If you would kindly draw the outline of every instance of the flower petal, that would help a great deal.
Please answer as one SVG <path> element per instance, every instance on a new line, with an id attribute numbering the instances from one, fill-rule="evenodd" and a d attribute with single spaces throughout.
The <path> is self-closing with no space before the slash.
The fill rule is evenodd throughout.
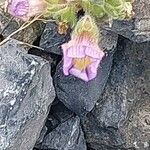
<path id="1" fill-rule="evenodd" d="M 87 74 L 85 70 L 83 71 L 81 71 L 75 68 L 71 68 L 69 72 L 70 74 L 74 75 L 74 76 L 79 78 L 85 81 L 89 81 Z"/>
<path id="2" fill-rule="evenodd" d="M 79 44 L 86 47 L 91 45 L 91 43 L 88 39 L 82 38 L 84 39 L 80 40 Z"/>
<path id="3" fill-rule="evenodd" d="M 97 71 L 96 73 L 91 72 L 89 68 L 87 68 L 88 79 L 90 80 L 94 79 L 97 75 Z"/>
<path id="4" fill-rule="evenodd" d="M 97 73 L 97 69 L 101 60 L 100 59 L 98 60 L 94 59 L 96 60 L 92 60 L 94 61 L 88 66 L 88 70 L 89 68 L 91 72 L 96 73 Z"/>
<path id="5" fill-rule="evenodd" d="M 9 3 L 8 4 L 8 11 L 11 15 L 16 16 L 22 16 L 28 13 L 29 5 L 28 0 L 13 0 Z"/>
<path id="6" fill-rule="evenodd" d="M 61 45 L 62 49 L 65 49 L 63 48 L 67 49 L 75 45 L 77 45 L 75 40 L 71 40 L 67 43 L 65 43 Z"/>
<path id="7" fill-rule="evenodd" d="M 72 59 L 68 57 L 66 57 L 65 59 L 64 57 L 63 66 L 63 71 L 65 75 L 69 75 L 69 71 L 72 66 Z"/>
<path id="8" fill-rule="evenodd" d="M 92 64 L 89 65 L 86 69 L 88 77 L 89 81 L 90 80 L 94 79 L 97 75 L 97 71 L 99 66 L 99 64 L 101 60 L 95 59 L 94 59 L 92 63 Z"/>
<path id="9" fill-rule="evenodd" d="M 85 47 L 77 45 L 74 46 L 68 49 L 67 54 L 68 57 L 75 58 L 81 58 L 85 57 Z"/>
<path id="10" fill-rule="evenodd" d="M 18 16 L 22 16 L 28 13 L 28 8 L 29 6 L 24 3 L 21 4 L 16 7 L 15 14 Z"/>
<path id="11" fill-rule="evenodd" d="M 5 4 L 7 9 L 8 9 L 8 13 L 9 13 L 13 16 L 17 17 L 25 21 L 29 20 L 30 18 L 31 17 L 36 15 L 41 14 L 45 11 L 46 11 L 47 5 L 45 1 L 46 0 L 6 0 Z"/>
<path id="12" fill-rule="evenodd" d="M 72 66 L 72 58 L 68 57 L 67 54 L 67 50 L 65 49 L 63 49 L 63 56 L 64 54 L 63 63 L 63 71 L 65 75 L 69 75 L 69 71 Z"/>
<path id="13" fill-rule="evenodd" d="M 29 6 L 29 12 L 27 16 L 27 17 L 31 17 L 42 13 L 46 10 L 47 5 L 45 1 L 43 0 L 29 0 L 29 4 L 30 8 Z"/>
<path id="14" fill-rule="evenodd" d="M 104 57 L 104 53 L 98 46 L 94 46 L 92 47 L 87 47 L 85 51 L 86 55 L 92 57 L 93 58 L 102 59 L 103 55 Z"/>

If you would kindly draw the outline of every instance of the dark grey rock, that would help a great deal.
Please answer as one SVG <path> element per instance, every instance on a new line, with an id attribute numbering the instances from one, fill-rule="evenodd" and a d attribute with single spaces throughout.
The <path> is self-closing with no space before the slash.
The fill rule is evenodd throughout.
<path id="1" fill-rule="evenodd" d="M 25 29 L 19 32 L 12 37 L 13 38 L 18 40 L 24 42 L 31 44 L 33 44 L 33 43 L 42 33 L 44 29 L 44 24 L 40 21 L 36 21 Z M 21 21 L 21 20 L 14 18 L 11 20 L 11 16 L 8 14 L 4 13 L 4 11 L 0 9 L 0 34 L 2 34 L 5 38 L 18 29 L 24 22 Z"/>
<path id="2" fill-rule="evenodd" d="M 56 53 L 54 54 L 62 55 L 62 51 L 60 46 L 64 43 L 68 41 L 69 41 L 70 37 L 70 30 L 69 28 L 67 34 L 60 35 L 57 31 L 57 25 L 53 22 L 48 22 L 46 25 L 45 29 L 41 37 L 40 46 L 41 47 L 45 50 L 44 51 L 51 53 Z"/>
<path id="3" fill-rule="evenodd" d="M 133 6 L 133 10 L 135 14 L 133 17 L 133 19 L 125 21 L 126 20 L 120 21 L 114 21 L 112 26 L 111 30 L 118 34 L 119 34 L 134 41 L 135 42 L 139 42 L 139 43 L 143 42 L 148 41 L 150 40 L 150 1 L 148 0 L 134 0 Z"/>
<path id="4" fill-rule="evenodd" d="M 150 149 L 150 126 L 149 122 L 150 118 L 150 91 L 149 93 L 150 85 L 150 80 L 149 76 L 150 72 L 150 52 L 149 54 L 150 46 L 150 42 L 138 44 L 125 39 L 121 38 L 118 44 L 117 50 L 114 56 L 114 61 L 111 73 L 107 83 L 103 94 L 92 111 L 82 123 L 85 134 L 86 139 L 90 146 L 96 150 L 102 149 L 106 150 L 113 149 L 117 150 L 121 149 L 129 149 L 146 150 Z M 107 134 L 107 136 L 101 133 L 105 131 Z M 112 131 L 108 133 L 107 131 Z"/>
<path id="5" fill-rule="evenodd" d="M 64 122 L 70 118 L 75 114 L 71 113 L 73 112 L 69 110 L 63 103 L 59 101 L 56 105 L 52 106 L 51 110 L 48 117 L 49 120 L 53 120 L 51 118 L 52 116 L 56 118 L 60 124 L 61 123 Z"/>
<path id="6" fill-rule="evenodd" d="M 48 116 L 44 127 L 43 126 L 43 130 L 41 132 L 41 136 L 40 134 L 39 138 L 36 143 L 35 148 L 40 149 L 41 149 L 41 145 L 43 144 L 42 141 L 43 143 L 43 138 L 47 136 L 46 135 L 53 131 L 58 126 L 74 116 L 74 115 L 70 110 L 65 107 L 65 105 L 56 98 L 55 101 L 54 101 Z M 46 129 L 48 130 L 45 130 Z"/>
<path id="7" fill-rule="evenodd" d="M 80 126 L 80 121 L 79 117 L 71 117 L 71 118 L 67 120 L 59 125 L 51 132 L 45 136 L 41 145 L 39 149 L 48 149 L 65 150 L 86 150 L 86 144 L 84 138 L 84 136 L 82 130 Z"/>
<path id="8" fill-rule="evenodd" d="M 80 116 L 81 116 L 91 111 L 95 104 L 98 99 L 99 99 L 102 92 L 107 81 L 107 79 L 109 75 L 112 63 L 113 55 L 113 53 L 112 53 L 110 54 L 109 54 L 105 57 L 104 58 L 98 70 L 98 73 L 96 78 L 88 82 L 86 82 L 82 80 L 71 75 L 67 76 L 64 75 L 62 69 L 62 63 L 59 64 L 54 77 L 54 80 L 56 92 L 59 99 L 61 101 L 71 110 Z"/>
<path id="9" fill-rule="evenodd" d="M 100 39 L 101 39 L 101 43 L 100 47 L 104 48 L 106 51 L 106 55 L 103 59 L 98 69 L 98 73 L 96 78 L 88 82 L 84 82 L 84 81 L 71 75 L 67 76 L 64 75 L 62 69 L 62 63 L 61 63 L 57 66 L 56 73 L 54 77 L 54 81 L 57 95 L 59 100 L 63 102 L 67 107 L 68 108 L 80 116 L 84 115 L 93 109 L 94 106 L 96 102 L 100 97 L 101 93 L 102 93 L 108 78 L 111 68 L 113 58 L 114 50 L 116 46 L 117 41 L 118 37 L 117 35 L 111 32 L 110 33 L 105 30 L 102 31 Z"/>
<path id="10" fill-rule="evenodd" d="M 48 108 L 52 102 L 55 96 L 54 88 L 52 84 L 52 79 L 50 73 L 50 63 L 38 57 L 30 56 L 32 55 L 27 54 L 23 47 L 20 46 L 16 40 L 11 40 L 0 47 L 0 100 L 1 98 L 0 105 L 0 150 L 31 150 L 33 147 L 41 131 L 49 109 Z"/>
<path id="11" fill-rule="evenodd" d="M 67 108 L 65 106 L 62 102 L 59 101 L 56 105 L 52 105 L 51 109 L 46 122 L 46 127 L 48 128 L 48 132 L 47 133 L 51 132 L 53 129 L 54 129 L 60 124 L 64 122 L 70 118 L 74 116 L 74 114 Z"/>
<path id="12" fill-rule="evenodd" d="M 123 137 L 122 137 L 121 133 L 114 128 L 112 127 L 107 127 L 101 123 L 101 125 L 95 116 L 94 117 L 93 113 L 88 113 L 87 116 L 82 119 L 82 125 L 85 136 L 86 141 L 89 148 L 91 148 L 95 150 L 121 150 L 118 148 L 121 148 L 124 143 Z M 99 115 L 98 113 L 97 115 Z"/>
<path id="13" fill-rule="evenodd" d="M 118 39 L 118 34 L 115 33 L 111 31 L 108 32 L 107 30 L 103 29 L 100 31 L 100 37 L 98 38 L 100 38 L 99 42 L 99 46 L 105 50 L 107 52 L 113 51 L 111 52 L 113 52 L 116 47 Z M 100 24 L 99 26 L 98 24 L 100 30 L 101 27 Z"/>

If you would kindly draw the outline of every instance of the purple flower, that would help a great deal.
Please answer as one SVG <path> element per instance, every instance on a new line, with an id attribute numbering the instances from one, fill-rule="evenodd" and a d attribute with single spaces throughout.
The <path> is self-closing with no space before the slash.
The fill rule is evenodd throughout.
<path id="1" fill-rule="evenodd" d="M 82 35 L 72 38 L 69 42 L 62 45 L 63 53 L 64 56 L 63 69 L 64 74 L 67 75 L 71 74 L 85 81 L 87 81 L 91 80 L 95 78 L 97 74 L 97 71 L 99 64 L 101 61 L 104 55 L 104 52 L 101 50 L 96 42 L 92 41 L 89 35 L 90 34 L 80 34 Z"/>
<path id="2" fill-rule="evenodd" d="M 16 16 L 22 16 L 27 14 L 28 12 L 29 7 L 29 3 L 28 0 L 13 0 L 9 3 L 8 4 L 8 11 L 11 15 Z"/>
<path id="3" fill-rule="evenodd" d="M 29 19 L 31 17 L 37 15 L 41 13 L 43 13 L 43 12 L 46 8 L 46 4 L 44 0 L 6 0 L 6 2 L 5 6 L 8 11 L 8 13 L 12 15 L 13 16 L 17 17 L 25 21 Z"/>

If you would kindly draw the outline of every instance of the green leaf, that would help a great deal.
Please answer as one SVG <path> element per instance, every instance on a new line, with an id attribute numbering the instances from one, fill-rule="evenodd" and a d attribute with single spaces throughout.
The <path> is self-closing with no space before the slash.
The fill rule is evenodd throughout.
<path id="1" fill-rule="evenodd" d="M 92 16 L 100 18 L 104 16 L 105 14 L 104 9 L 102 3 L 96 3 L 92 1 L 87 0 L 83 0 L 81 4 L 81 5 L 86 13 L 89 14 L 93 15 Z"/>
<path id="2" fill-rule="evenodd" d="M 105 14 L 103 5 L 93 4 L 92 3 L 91 10 L 89 10 L 92 15 L 99 18 L 103 17 Z"/>
<path id="3" fill-rule="evenodd" d="M 125 0 L 117 0 L 113 1 L 113 3 L 111 3 L 110 4 L 111 0 L 107 0 L 107 2 L 110 1 L 108 2 L 110 3 L 105 3 L 104 5 L 104 9 L 108 16 L 112 18 L 113 19 L 123 20 L 124 19 L 128 17 L 129 18 L 131 18 L 132 7 L 131 2 L 126 2 Z M 117 4 L 118 6 L 115 6 L 115 3 L 118 2 L 118 4 Z M 119 1 L 120 1 L 120 5 L 118 5 L 119 3 Z"/>
<path id="4" fill-rule="evenodd" d="M 49 16 L 54 18 L 56 15 L 54 15 L 58 13 L 56 12 L 60 13 L 58 12 L 66 7 L 66 5 L 56 4 L 48 4 L 47 11 L 45 16 L 49 17 Z M 50 1 L 51 0 L 49 0 L 49 1 Z"/>
<path id="5" fill-rule="evenodd" d="M 104 9 L 107 15 L 111 17 L 112 18 L 116 19 L 118 16 L 118 12 L 114 7 L 113 8 L 110 4 L 106 3 L 105 2 Z"/>
<path id="6" fill-rule="evenodd" d="M 67 7 L 60 15 L 61 22 L 62 21 L 69 23 L 71 26 L 72 27 L 74 27 L 77 21 L 76 15 L 72 7 Z"/>
<path id="7" fill-rule="evenodd" d="M 122 5 L 122 4 L 124 0 L 105 0 L 105 3 L 110 4 L 112 6 L 116 7 Z"/>
<path id="8" fill-rule="evenodd" d="M 70 7 L 66 6 L 66 7 L 57 11 L 50 11 L 49 14 L 51 14 L 52 17 L 58 21 L 66 22 L 66 23 L 70 24 L 71 27 L 74 27 L 77 21 L 76 15 L 72 7 Z"/>
<path id="9" fill-rule="evenodd" d="M 91 4 L 89 0 L 84 0 L 80 3 L 84 10 L 84 11 L 89 12 L 87 11 L 91 9 Z"/>

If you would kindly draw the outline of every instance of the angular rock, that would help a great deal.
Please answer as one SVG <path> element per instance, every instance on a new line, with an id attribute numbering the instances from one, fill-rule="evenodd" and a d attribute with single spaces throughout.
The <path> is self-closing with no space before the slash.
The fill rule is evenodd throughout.
<path id="1" fill-rule="evenodd" d="M 60 35 L 57 31 L 57 27 L 56 23 L 52 22 L 48 22 L 46 25 L 45 29 L 41 37 L 40 46 L 41 47 L 45 50 L 44 51 L 51 53 L 56 53 L 54 54 L 62 55 L 62 51 L 60 46 L 64 43 L 68 41 L 70 38 L 70 28 L 67 33 L 67 34 Z"/>
<path id="2" fill-rule="evenodd" d="M 56 105 L 53 105 L 50 112 L 48 116 L 48 120 L 52 120 L 52 116 L 56 118 L 54 119 L 57 119 L 59 123 L 63 123 L 64 122 L 70 118 L 73 117 L 74 114 L 66 107 L 65 106 L 62 102 L 59 101 Z"/>
<path id="3" fill-rule="evenodd" d="M 54 101 L 48 116 L 44 127 L 43 128 L 40 134 L 39 138 L 36 143 L 35 148 L 37 148 L 39 150 L 41 149 L 41 147 L 44 137 L 51 132 L 53 132 L 54 129 L 61 124 L 65 122 L 69 119 L 73 117 L 74 115 L 70 110 L 65 107 L 65 105 L 56 98 L 55 101 Z"/>
<path id="4" fill-rule="evenodd" d="M 105 50 L 107 52 L 111 52 L 109 51 L 113 52 L 116 47 L 118 39 L 118 35 L 115 33 L 111 31 L 108 32 L 107 30 L 103 29 L 101 30 L 100 39 L 99 46 Z"/>
<path id="5" fill-rule="evenodd" d="M 68 109 L 65 107 L 63 103 L 59 101 L 56 105 L 52 105 L 51 109 L 48 116 L 45 124 L 48 129 L 48 132 L 45 134 L 49 133 L 54 129 L 60 124 L 64 122 L 70 118 L 73 117 L 74 114 Z"/>
<path id="6" fill-rule="evenodd" d="M 99 68 L 98 69 L 98 73 L 96 78 L 88 82 L 86 82 L 82 80 L 71 75 L 67 76 L 66 77 L 63 73 L 62 64 L 61 62 L 57 67 L 56 73 L 54 77 L 54 82 L 57 95 L 60 101 L 64 103 L 67 108 L 68 108 L 75 113 L 80 116 L 84 115 L 92 110 L 96 102 L 100 97 L 101 93 L 102 93 L 105 85 L 107 81 L 111 68 L 113 56 L 113 54 L 112 53 L 103 59 L 103 60 Z"/>
<path id="7" fill-rule="evenodd" d="M 33 44 L 34 41 L 41 35 L 44 28 L 44 24 L 40 21 L 36 21 L 25 29 L 19 32 L 12 37 L 13 38 L 17 39 L 17 40 L 31 44 Z M 18 19 L 13 18 L 11 22 L 10 19 L 11 21 L 11 16 L 10 16 L 0 9 L 0 30 L 0 34 L 2 34 L 5 38 L 18 29 L 24 22 L 23 22 Z M 5 27 L 5 30 L 3 31 L 3 30 Z M 3 33 L 1 33 L 2 31 L 4 32 Z"/>
<path id="8" fill-rule="evenodd" d="M 43 140 L 48 130 L 49 129 L 45 126 L 44 126 L 41 131 L 39 137 L 36 142 L 36 144 L 38 144 L 42 143 Z"/>
<path id="9" fill-rule="evenodd" d="M 133 6 L 133 10 L 135 14 L 133 17 L 133 19 L 125 21 L 114 21 L 112 26 L 111 30 L 129 39 L 134 41 L 135 42 L 139 42 L 139 43 L 143 42 L 148 41 L 150 40 L 150 1 L 148 0 L 134 0 Z"/>
<path id="10" fill-rule="evenodd" d="M 51 132 L 45 136 L 41 145 L 39 149 L 45 150 L 48 149 L 67 150 L 86 150 L 86 144 L 84 138 L 84 136 L 82 130 L 80 126 L 80 121 L 79 117 L 72 117 L 59 125 Z"/>
<path id="11" fill-rule="evenodd" d="M 87 146 L 93 150 L 121 150 L 118 148 L 122 148 L 123 143 L 124 145 L 124 140 L 121 134 L 116 129 L 112 127 L 108 127 L 108 128 L 104 125 L 99 123 L 99 120 L 90 112 L 87 116 L 82 119 L 82 125 L 85 136 L 86 142 L 87 142 Z"/>
<path id="12" fill-rule="evenodd" d="M 150 122 L 149 124 L 150 116 L 150 91 L 149 93 L 150 85 L 150 76 L 149 78 L 150 70 L 150 52 L 149 54 L 150 46 L 150 42 L 138 44 L 130 41 L 126 39 L 120 38 L 117 50 L 114 56 L 114 64 L 108 81 L 105 88 L 104 92 L 102 96 L 93 110 L 89 115 L 83 122 L 83 129 L 85 132 L 85 137 L 91 148 L 93 148 L 96 150 L 102 149 L 106 150 L 113 149 L 129 149 L 146 150 L 150 149 L 149 138 L 150 140 Z M 111 129 L 113 133 L 109 133 L 106 137 L 101 133 L 105 128 L 105 132 Z M 95 134 L 92 134 L 94 130 Z"/>
<path id="13" fill-rule="evenodd" d="M 52 79 L 50 73 L 50 63 L 38 57 L 30 56 L 32 55 L 27 54 L 23 47 L 20 46 L 16 40 L 11 40 L 0 47 L 0 100 L 1 98 L 0 105 L 0 150 L 27 150 L 32 149 L 37 139 L 44 124 L 45 118 L 46 120 L 49 105 L 51 104 L 55 96 L 54 88 L 52 84 Z"/>
<path id="14" fill-rule="evenodd" d="M 117 41 L 118 37 L 117 35 L 112 33 L 108 33 L 107 31 L 103 31 L 101 39 L 101 47 L 103 47 L 107 52 L 106 56 L 103 59 L 98 69 L 98 73 L 96 78 L 88 82 L 84 82 L 84 81 L 71 75 L 67 76 L 64 75 L 62 69 L 62 63 L 59 64 L 56 70 L 56 73 L 54 77 L 54 81 L 57 95 L 59 100 L 63 102 L 66 106 L 68 108 L 78 115 L 80 116 L 84 115 L 93 109 L 94 106 L 96 102 L 100 97 L 101 93 L 102 93 L 108 78 L 111 68 L 113 58 L 114 50 L 116 46 Z"/>

